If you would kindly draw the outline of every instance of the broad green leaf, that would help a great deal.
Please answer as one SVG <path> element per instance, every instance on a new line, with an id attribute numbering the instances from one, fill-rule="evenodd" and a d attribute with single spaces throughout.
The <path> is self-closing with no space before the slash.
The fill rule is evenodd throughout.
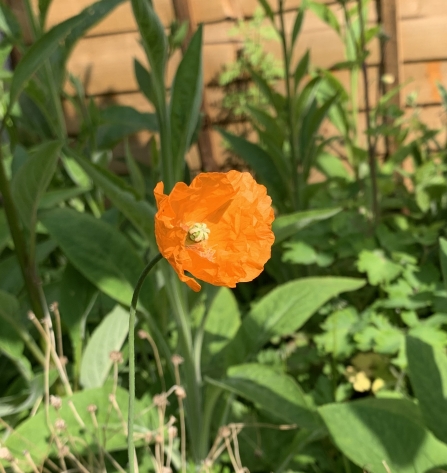
<path id="1" fill-rule="evenodd" d="M 46 192 L 41 198 L 38 207 L 39 210 L 50 209 L 57 206 L 61 203 L 79 196 L 90 190 L 89 188 L 75 187 L 67 187 L 67 188 Z"/>
<path id="2" fill-rule="evenodd" d="M 22 338 L 26 332 L 26 328 L 22 327 L 19 318 L 19 302 L 15 297 L 5 292 L 0 290 L 0 323 L 1 327 L 0 334 L 0 352 L 4 353 L 9 358 L 15 363 L 19 370 L 27 380 L 31 380 L 33 376 L 31 365 L 27 358 L 23 355 L 24 343 Z"/>
<path id="3" fill-rule="evenodd" d="M 439 238 L 440 252 L 440 260 L 443 278 L 445 288 L 447 288 L 447 240 L 443 238 Z"/>
<path id="4" fill-rule="evenodd" d="M 82 168 L 98 187 L 100 187 L 113 204 L 128 218 L 148 241 L 154 241 L 154 218 L 156 211 L 149 203 L 143 200 L 137 200 L 139 195 L 136 195 L 134 190 L 121 179 L 107 170 L 84 159 L 76 156 L 76 163 Z"/>
<path id="5" fill-rule="evenodd" d="M 236 393 L 254 403 L 280 420 L 286 423 L 296 424 L 300 427 L 309 428 L 315 428 L 319 423 L 318 415 L 300 387 L 291 377 L 268 366 L 253 363 L 231 367 L 228 371 L 228 375 L 225 379 L 217 381 L 210 381 L 214 384 Z"/>
<path id="6" fill-rule="evenodd" d="M 127 139 L 125 142 L 125 156 L 127 167 L 129 172 L 132 185 L 134 189 L 138 194 L 139 198 L 143 199 L 145 198 L 146 190 L 145 178 L 137 162 L 133 156 Z"/>
<path id="7" fill-rule="evenodd" d="M 82 188 L 91 188 L 92 184 L 91 180 L 87 174 L 76 161 L 74 157 L 68 156 L 64 153 L 62 157 L 62 163 L 66 171 L 70 178 L 74 183 Z"/>
<path id="8" fill-rule="evenodd" d="M 296 212 L 288 215 L 282 215 L 276 218 L 272 226 L 275 236 L 275 245 L 294 235 L 302 229 L 315 222 L 327 219 L 339 213 L 343 209 L 339 208 L 334 208 L 332 209 L 322 209 Z"/>
<path id="9" fill-rule="evenodd" d="M 13 43 L 17 43 L 21 40 L 22 34 L 20 24 L 16 17 L 12 12 L 5 2 L 0 2 L 0 31 Z"/>
<path id="10" fill-rule="evenodd" d="M 32 76 L 43 64 L 57 48 L 60 42 L 65 40 L 69 33 L 81 23 L 83 19 L 76 16 L 57 25 L 51 29 L 41 37 L 29 48 L 20 61 L 14 71 L 13 77 L 10 88 L 10 99 L 9 108 L 10 110 L 23 88 Z"/>
<path id="11" fill-rule="evenodd" d="M 352 177 L 342 162 L 339 158 L 331 154 L 327 153 L 321 153 L 316 160 L 316 167 L 329 178 L 338 178 L 343 179 L 347 181 L 352 181 Z"/>
<path id="12" fill-rule="evenodd" d="M 447 357 L 444 350 L 429 344 L 417 338 L 407 336 L 406 341 L 406 351 L 408 362 L 408 372 L 413 390 L 418 400 L 419 406 L 427 426 L 436 436 L 440 440 L 447 444 Z"/>
<path id="13" fill-rule="evenodd" d="M 24 285 L 24 282 L 19 263 L 15 254 L 13 254 L 0 262 L 0 289 L 16 295 L 20 292 Z M 40 243 L 36 246 L 36 262 L 39 263 L 43 262 L 48 256 L 57 246 L 56 242 L 52 240 L 48 240 Z"/>
<path id="14" fill-rule="evenodd" d="M 303 326 L 307 321 L 324 303 L 343 292 L 356 290 L 364 286 L 365 282 L 359 279 L 330 277 L 315 277 L 313 278 L 305 278 L 288 282 L 277 287 L 256 303 L 244 319 L 238 332 L 226 349 L 226 353 L 232 364 L 240 363 L 254 354 L 267 342 L 274 336 L 282 336 L 292 334 Z"/>
<path id="15" fill-rule="evenodd" d="M 113 363 L 110 357 L 111 352 L 119 352 L 127 336 L 129 328 L 129 315 L 127 310 L 118 305 L 101 321 L 90 338 L 83 354 L 81 366 L 80 381 L 84 388 L 94 388 L 103 386 L 106 380 Z"/>
<path id="16" fill-rule="evenodd" d="M 95 286 L 91 283 L 78 271 L 71 264 L 67 264 L 60 285 L 60 293 L 59 308 L 62 322 L 68 332 L 73 348 L 75 377 L 79 379 L 82 354 L 83 342 L 85 335 L 85 328 L 86 320 L 96 299 L 98 292 Z"/>
<path id="17" fill-rule="evenodd" d="M 213 363 L 209 361 L 215 356 L 219 356 L 219 354 L 237 332 L 241 324 L 239 309 L 235 297 L 230 289 L 226 288 L 220 288 L 209 307 L 204 328 L 204 334 L 202 346 L 202 366 L 209 365 L 212 370 Z"/>
<path id="18" fill-rule="evenodd" d="M 191 39 L 187 49 L 177 70 L 175 76 L 171 89 L 170 114 L 172 139 L 171 140 L 172 152 L 174 169 L 178 169 L 180 177 L 183 172 L 183 166 L 184 158 L 190 146 L 193 135 L 200 117 L 200 109 L 202 101 L 203 78 L 202 67 L 202 27 L 200 26 Z"/>
<path id="19" fill-rule="evenodd" d="M 60 143 L 55 141 L 45 143 L 37 147 L 31 155 L 18 170 L 12 182 L 11 188 L 13 197 L 17 208 L 24 224 L 33 232 L 36 223 L 37 213 L 37 208 L 40 200 L 50 183 L 56 168 L 59 152 L 61 147 Z"/>
<path id="20" fill-rule="evenodd" d="M 146 0 L 131 0 L 134 15 L 141 35 L 142 41 L 149 63 L 151 70 L 151 79 L 152 91 L 151 95 L 156 103 L 158 113 L 165 105 L 165 90 L 164 77 L 166 65 L 168 57 L 168 43 L 163 24 L 162 24 L 151 3 Z"/>
<path id="21" fill-rule="evenodd" d="M 58 88 L 62 88 L 66 73 L 66 63 L 76 43 L 84 36 L 87 31 L 98 23 L 119 5 L 126 0 L 101 0 L 90 5 L 73 18 L 78 19 L 78 23 L 71 29 L 64 42 L 60 43 L 51 58 L 52 68 L 53 74 Z"/>
<path id="22" fill-rule="evenodd" d="M 127 136 L 142 130 L 158 131 L 157 120 L 155 114 L 149 113 L 143 113 L 138 111 L 131 107 L 117 105 L 113 105 L 101 111 L 100 116 L 101 123 L 97 129 L 96 137 L 98 149 L 111 149 Z"/>
<path id="23" fill-rule="evenodd" d="M 254 170 L 259 181 L 267 187 L 268 193 L 272 198 L 274 205 L 280 208 L 284 208 L 284 202 L 288 195 L 287 188 L 287 184 L 281 178 L 281 170 L 278 170 L 272 158 L 260 146 L 249 141 L 244 138 L 232 134 L 220 128 L 219 131 L 223 137 L 230 145 L 234 152 L 240 156 Z"/>
<path id="24" fill-rule="evenodd" d="M 40 213 L 39 219 L 64 252 L 66 256 L 73 266 L 93 284 L 110 297 L 129 307 L 137 280 L 143 268 L 142 262 L 127 239 L 112 226 L 87 214 L 83 214 L 67 208 L 61 208 Z"/>
<path id="25" fill-rule="evenodd" d="M 26 448 L 36 465 L 41 465 L 49 455 L 57 457 L 55 443 L 48 441 L 52 434 L 47 424 L 54 426 L 57 419 L 62 419 L 65 423 L 65 433 L 75 440 L 76 454 L 85 455 L 98 452 L 98 437 L 102 445 L 106 445 L 108 452 L 125 450 L 127 445 L 127 437 L 125 431 L 125 425 L 128 413 L 128 392 L 117 386 L 115 393 L 112 385 L 107 385 L 101 388 L 88 389 L 74 393 L 70 399 L 74 407 L 70 407 L 67 397 L 62 398 L 62 407 L 58 412 L 50 406 L 48 423 L 45 414 L 45 409 L 41 408 L 35 416 L 26 418 L 23 422 L 16 427 L 2 445 L 10 450 L 17 461 L 17 466 L 24 472 L 32 472 L 33 470 L 23 453 Z M 149 407 L 137 401 L 136 405 L 135 430 L 144 434 L 157 429 L 157 424 L 151 412 L 142 413 L 143 409 Z M 97 408 L 95 415 L 98 426 L 96 428 L 94 419 L 89 409 L 89 405 Z M 119 411 L 113 407 L 110 397 L 113 392 Z M 138 446 L 142 441 L 137 441 Z"/>
<path id="26" fill-rule="evenodd" d="M 10 239 L 10 235 L 9 228 L 4 210 L 0 208 L 0 253 L 1 253 L 7 244 Z"/>
<path id="27" fill-rule="evenodd" d="M 446 465 L 447 453 L 447 446 L 435 438 L 425 427 L 421 416 L 418 407 L 409 400 L 401 399 L 367 399 L 348 403 L 328 404 L 318 409 L 337 447 L 350 459 L 361 468 L 371 473 L 383 473 L 387 471 L 395 473 L 407 473 L 424 472 L 438 466 Z"/>

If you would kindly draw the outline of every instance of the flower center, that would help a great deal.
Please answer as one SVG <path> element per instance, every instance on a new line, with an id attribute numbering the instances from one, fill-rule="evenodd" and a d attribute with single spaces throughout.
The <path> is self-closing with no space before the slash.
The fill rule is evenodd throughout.
<path id="1" fill-rule="evenodd" d="M 194 223 L 188 230 L 188 238 L 195 242 L 200 242 L 206 240 L 208 240 L 210 232 L 210 230 L 205 223 Z"/>

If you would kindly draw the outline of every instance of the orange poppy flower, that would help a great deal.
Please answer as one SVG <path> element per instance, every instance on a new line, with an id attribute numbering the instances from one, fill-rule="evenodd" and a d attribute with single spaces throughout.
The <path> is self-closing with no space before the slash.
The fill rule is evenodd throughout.
<path id="1" fill-rule="evenodd" d="M 195 291 L 199 291 L 201 287 L 195 279 L 186 275 L 185 270 L 197 278 L 217 286 L 235 287 L 235 283 L 251 281 L 261 273 L 265 264 L 270 257 L 274 237 L 271 227 L 274 217 L 270 199 L 264 186 L 258 184 L 248 172 L 230 171 L 226 173 L 203 173 L 198 175 L 188 187 L 185 183 L 177 183 L 169 195 L 163 194 L 163 183 L 159 181 L 154 191 L 158 209 L 155 219 L 155 231 L 157 244 L 161 253 L 173 267 L 182 281 Z"/>

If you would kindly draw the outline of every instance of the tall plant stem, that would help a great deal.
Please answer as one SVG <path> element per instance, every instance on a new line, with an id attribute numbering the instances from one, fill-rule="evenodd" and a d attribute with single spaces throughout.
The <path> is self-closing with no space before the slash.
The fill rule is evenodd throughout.
<path id="1" fill-rule="evenodd" d="M 367 139 L 368 155 L 368 160 L 370 172 L 372 210 L 373 222 L 374 228 L 377 223 L 379 218 L 378 190 L 377 179 L 377 168 L 375 154 L 375 150 L 372 142 L 372 138 L 369 132 L 372 128 L 372 125 L 370 113 L 371 109 L 370 105 L 368 89 L 369 85 L 368 80 L 368 72 L 366 63 L 366 59 L 362 59 L 362 73 L 363 79 L 366 121 L 367 131 L 366 135 Z M 364 57 L 366 52 L 365 35 L 365 28 L 363 16 L 363 7 L 362 0 L 357 0 L 358 8 L 360 31 L 360 54 Z"/>
<path id="2" fill-rule="evenodd" d="M 40 284 L 37 275 L 34 261 L 30 260 L 24 236 L 20 227 L 18 214 L 13 200 L 9 183 L 6 174 L 4 164 L 1 135 L 0 136 L 0 190 L 3 200 L 3 204 L 9 228 L 14 245 L 17 257 L 24 280 L 26 289 L 29 297 L 32 310 L 38 319 L 44 318 L 45 312 L 41 302 L 41 297 L 38 285 Z"/>
<path id="3" fill-rule="evenodd" d="M 133 295 L 130 308 L 128 341 L 129 347 L 129 398 L 128 421 L 128 447 L 129 473 L 135 473 L 134 448 L 133 429 L 135 410 L 135 325 L 137 305 L 140 291 L 145 279 L 154 266 L 162 259 L 162 255 L 159 253 L 150 261 L 141 274 L 136 285 Z"/>
<path id="4" fill-rule="evenodd" d="M 297 153 L 297 148 L 295 140 L 295 125 L 293 105 L 293 98 L 290 80 L 290 54 L 288 49 L 284 18 L 284 0 L 279 0 L 279 9 L 280 29 L 279 33 L 281 41 L 284 63 L 285 80 L 287 100 L 287 118 L 289 129 L 289 138 L 292 166 L 292 191 L 293 205 L 296 210 L 300 209 L 301 205 L 301 200 L 300 196 L 303 190 L 301 188 L 303 183 L 301 182 L 302 178 L 301 171 L 299 168 L 299 157 Z"/>

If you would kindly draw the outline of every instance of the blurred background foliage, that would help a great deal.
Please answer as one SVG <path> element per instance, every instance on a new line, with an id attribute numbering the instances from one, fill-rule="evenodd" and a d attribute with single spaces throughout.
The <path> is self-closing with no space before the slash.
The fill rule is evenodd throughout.
<path id="1" fill-rule="evenodd" d="M 241 133 L 218 128 L 230 157 L 226 166 L 248 170 L 267 188 L 276 212 L 272 257 L 259 279 L 231 289 L 207 286 L 197 295 L 181 284 L 165 262 L 147 279 L 139 303 L 137 328 L 137 401 L 134 433 L 139 470 L 165 472 L 171 470 L 310 472 L 438 472 L 447 467 L 447 357 L 447 331 L 446 148 L 442 132 L 421 122 L 413 96 L 410 115 L 394 104 L 401 85 L 380 94 L 375 103 L 364 97 L 365 114 L 359 110 L 359 84 L 368 84 L 366 63 L 373 40 L 387 41 L 380 27 L 367 22 L 368 1 L 339 2 L 342 22 L 326 4 L 309 0 L 295 10 L 290 35 L 285 29 L 283 0 L 273 9 L 266 0 L 259 0 L 259 9 L 250 21 L 239 21 L 232 32 L 244 38 L 238 60 L 226 67 L 218 81 L 226 89 L 219 116 L 244 119 Z M 154 112 L 142 112 L 124 104 L 101 107 L 85 92 L 83 81 L 67 72 L 67 61 L 77 41 L 125 0 L 101 0 L 52 28 L 45 27 L 50 1 L 39 1 L 37 13 L 28 0 L 24 3 L 33 43 L 26 43 L 19 21 L 3 2 L 0 6 L 1 118 L 0 221 L 0 471 L 110 471 L 127 471 L 128 311 L 134 287 L 146 262 L 157 253 L 152 221 L 156 212 L 152 189 L 162 179 L 168 192 L 177 181 L 189 182 L 192 176 L 184 157 L 200 136 L 202 121 L 202 27 L 191 34 L 186 23 L 177 22 L 167 31 L 147 0 L 131 0 L 148 66 L 135 59 L 134 78 Z M 295 58 L 304 18 L 311 12 L 331 27 L 344 43 L 345 60 L 325 69 L 313 66 L 311 49 Z M 134 158 L 128 137 L 142 130 L 151 130 L 150 159 L 143 163 Z M 75 137 L 68 132 L 62 104 L 68 102 L 75 108 L 80 131 Z M 127 173 L 120 177 L 110 170 L 113 151 L 121 143 Z M 170 84 L 165 83 L 168 60 L 182 48 L 183 52 Z M 265 52 L 260 38 L 277 42 L 282 56 Z M 378 148 L 382 139 L 393 139 L 393 150 L 383 157 Z M 349 90 L 337 79 L 336 70 L 349 74 Z M 21 58 L 11 71 L 7 62 L 12 50 Z M 447 113 L 447 91 L 441 83 L 437 86 Z M 321 130 L 327 125 L 335 131 L 329 136 Z"/>

